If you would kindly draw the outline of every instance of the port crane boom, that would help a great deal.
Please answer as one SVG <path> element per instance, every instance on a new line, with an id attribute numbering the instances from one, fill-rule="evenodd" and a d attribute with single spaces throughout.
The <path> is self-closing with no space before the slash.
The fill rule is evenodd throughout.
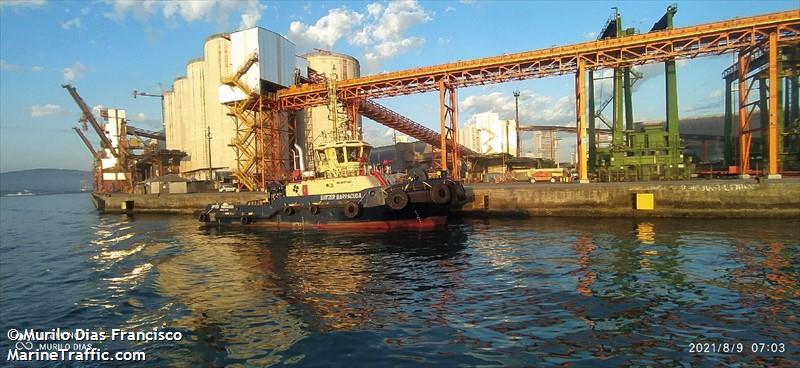
<path id="1" fill-rule="evenodd" d="M 111 141 L 107 136 L 103 127 L 99 124 L 94 115 L 89 107 L 78 93 L 74 86 L 66 84 L 61 86 L 65 88 L 81 110 L 83 114 L 83 119 L 88 121 L 99 137 L 101 142 L 101 147 L 109 150 L 115 158 L 119 158 L 119 154 L 113 146 Z"/>
<path id="2" fill-rule="evenodd" d="M 92 155 L 95 159 L 99 158 L 97 150 L 96 150 L 86 136 L 79 128 L 75 127 L 71 128 L 76 132 L 86 146 L 88 148 Z"/>

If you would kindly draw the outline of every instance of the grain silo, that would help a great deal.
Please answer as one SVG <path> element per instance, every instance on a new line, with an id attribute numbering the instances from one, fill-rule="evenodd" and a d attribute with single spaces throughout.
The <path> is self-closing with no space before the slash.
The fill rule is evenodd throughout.
<path id="1" fill-rule="evenodd" d="M 163 92 L 163 115 L 165 134 L 166 137 L 175 137 L 177 132 L 176 127 L 175 110 L 175 95 L 173 90 Z M 180 147 L 174 139 L 166 139 L 166 149 L 175 149 L 180 150 Z"/>
<path id="2" fill-rule="evenodd" d="M 187 155 L 181 162 L 181 172 L 183 176 L 201 180 L 210 179 L 224 179 L 230 174 L 241 176 L 252 174 L 248 172 L 238 173 L 237 152 L 233 145 L 248 138 L 246 128 L 253 124 L 241 123 L 242 137 L 237 134 L 237 121 L 231 116 L 233 103 L 247 97 L 238 87 L 223 84 L 223 80 L 235 74 L 254 54 L 258 56 L 257 60 L 240 79 L 248 89 L 265 94 L 294 84 L 296 66 L 300 67 L 300 75 L 306 76 L 305 60 L 296 58 L 294 44 L 276 33 L 257 27 L 228 34 L 213 35 L 204 40 L 203 57 L 187 62 L 186 76 L 174 80 L 172 91 L 165 94 L 165 119 L 168 147 L 185 151 Z M 260 154 L 276 146 L 281 147 L 281 152 L 272 151 L 268 160 L 289 162 L 290 158 L 288 151 L 288 132 L 283 130 L 280 134 L 283 145 L 264 142 L 254 150 Z M 348 77 L 358 73 L 358 62 L 351 58 L 338 66 Z M 255 153 L 250 150 L 244 150 L 242 159 L 244 163 L 253 160 Z M 288 119 L 287 114 L 282 114 L 281 119 Z"/>
<path id="3" fill-rule="evenodd" d="M 173 113 L 172 117 L 174 121 L 173 125 L 175 134 L 172 136 L 167 135 L 168 145 L 171 145 L 177 149 L 184 151 L 187 155 L 180 163 L 180 169 L 181 173 L 188 171 L 191 165 L 192 153 L 188 144 L 189 140 L 188 121 L 189 103 L 190 105 L 188 79 L 184 77 L 175 78 L 173 85 Z M 175 141 L 174 145 L 168 142 L 171 141 Z"/>
<path id="4" fill-rule="evenodd" d="M 323 74 L 328 78 L 333 78 L 334 72 L 336 75 L 336 80 L 345 80 L 360 77 L 360 65 L 357 59 L 351 56 L 332 52 L 320 50 L 316 52 L 307 54 L 303 56 L 307 61 L 309 68 L 314 70 L 318 73 Z M 331 114 L 327 106 L 318 106 L 309 109 L 305 109 L 305 126 L 301 129 L 298 125 L 298 130 L 304 131 L 304 139 L 302 144 L 306 152 L 306 161 L 312 165 L 314 164 L 313 150 L 314 144 L 324 143 L 326 133 L 329 137 L 333 128 L 331 118 Z M 361 120 L 360 116 L 355 125 L 361 130 Z M 339 115 L 346 115 L 345 111 L 342 109 Z"/>
<path id="5" fill-rule="evenodd" d="M 204 87 L 205 115 L 206 123 L 210 129 L 211 137 L 210 143 L 212 168 L 218 172 L 217 178 L 227 176 L 236 165 L 236 151 L 230 145 L 235 137 L 236 127 L 235 122 L 232 117 L 228 115 L 229 111 L 228 107 L 219 102 L 219 87 L 225 78 L 233 74 L 230 64 L 230 52 L 231 44 L 228 34 L 217 34 L 207 38 L 204 45 Z"/>
<path id="6" fill-rule="evenodd" d="M 186 173 L 192 178 L 210 180 L 207 169 L 211 166 L 208 160 L 208 152 L 205 139 L 207 123 L 205 115 L 205 92 L 204 61 L 201 57 L 188 62 L 187 66 L 188 92 L 189 96 L 188 121 L 183 127 L 190 135 L 188 144 L 190 161 L 190 166 Z"/>

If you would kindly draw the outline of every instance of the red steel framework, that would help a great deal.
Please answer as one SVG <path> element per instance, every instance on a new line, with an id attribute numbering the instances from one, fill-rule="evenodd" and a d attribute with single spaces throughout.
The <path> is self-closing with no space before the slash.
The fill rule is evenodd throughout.
<path id="1" fill-rule="evenodd" d="M 406 117 L 380 104 L 368 100 L 362 101 L 359 105 L 359 112 L 366 117 L 405 134 L 436 147 L 440 146 L 441 142 L 441 135 L 433 130 Z M 462 145 L 459 145 L 459 156 L 466 156 L 476 155 L 477 153 Z M 449 145 L 448 148 L 453 149 Z"/>
<path id="2" fill-rule="evenodd" d="M 463 87 L 575 73 L 582 74 L 584 70 L 621 67 L 663 61 L 678 58 L 692 58 L 741 51 L 768 43 L 771 50 L 776 50 L 778 45 L 800 41 L 800 10 L 787 11 L 624 37 L 587 42 L 571 45 L 419 68 L 358 78 L 337 82 L 339 98 L 344 101 L 356 101 L 440 90 L 440 117 L 443 136 L 455 132 L 455 124 L 448 130 L 444 123 L 445 113 L 451 107 L 455 112 L 455 103 L 445 107 L 446 100 L 442 95 L 442 84 L 453 90 Z M 279 107 L 282 111 L 293 110 L 325 104 L 328 100 L 324 84 L 307 84 L 278 91 Z M 770 147 L 770 173 L 776 172 L 777 149 Z M 586 156 L 579 154 L 580 179 L 585 181 Z M 578 138 L 580 146 L 585 133 L 585 119 L 578 114 L 577 121 L 583 121 Z M 770 71 L 777 70 L 777 56 L 770 55 Z M 576 95 L 583 100 L 583 83 L 576 83 Z M 776 135 L 774 117 L 770 114 L 770 136 Z M 441 139 L 440 146 L 443 151 L 447 150 L 447 139 Z M 777 82 L 774 90 L 769 94 L 777 96 Z M 582 108 L 579 100 L 575 108 Z M 577 76 L 578 82 L 584 79 Z"/>

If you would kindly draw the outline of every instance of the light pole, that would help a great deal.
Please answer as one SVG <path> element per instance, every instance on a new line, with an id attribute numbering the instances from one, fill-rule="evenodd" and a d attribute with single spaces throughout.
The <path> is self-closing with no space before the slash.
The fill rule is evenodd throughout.
<path id="1" fill-rule="evenodd" d="M 519 114 L 519 101 L 520 91 L 516 89 L 513 93 L 515 100 L 515 119 L 516 125 L 515 129 L 516 133 L 516 157 L 520 157 L 521 155 L 520 139 Z"/>
<path id="2" fill-rule="evenodd" d="M 164 99 L 164 95 L 162 94 L 153 94 L 142 92 L 135 90 L 134 89 L 133 94 L 134 99 L 138 96 L 155 97 L 159 97 L 161 100 L 161 110 L 162 124 L 162 128 L 165 128 Z"/>
<path id="3" fill-rule="evenodd" d="M 211 150 L 211 140 L 212 138 L 211 133 L 210 126 L 207 126 L 206 129 L 207 146 L 208 158 L 208 175 L 209 181 L 213 181 L 213 173 L 212 164 L 211 157 L 212 159 Z"/>

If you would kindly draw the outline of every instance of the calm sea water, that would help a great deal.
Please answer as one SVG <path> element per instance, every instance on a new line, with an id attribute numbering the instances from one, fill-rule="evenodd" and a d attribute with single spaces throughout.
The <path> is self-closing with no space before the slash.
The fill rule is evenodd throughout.
<path id="1" fill-rule="evenodd" d="M 762 365 L 797 366 L 800 356 L 800 220 L 669 220 L 591 219 L 455 220 L 445 231 L 365 234 L 278 231 L 203 229 L 193 217 L 149 215 L 102 215 L 95 212 L 86 194 L 0 198 L 0 304 L 2 363 L 13 345 L 6 336 L 8 329 L 109 329 L 180 331 L 184 338 L 177 342 L 101 342 L 93 345 L 106 351 L 146 351 L 148 366 L 444 366 L 676 366 Z M 733 344 L 744 343 L 742 353 L 690 353 L 692 343 Z M 783 353 L 751 352 L 752 343 L 785 343 Z M 78 366 L 100 366 L 95 361 Z"/>

